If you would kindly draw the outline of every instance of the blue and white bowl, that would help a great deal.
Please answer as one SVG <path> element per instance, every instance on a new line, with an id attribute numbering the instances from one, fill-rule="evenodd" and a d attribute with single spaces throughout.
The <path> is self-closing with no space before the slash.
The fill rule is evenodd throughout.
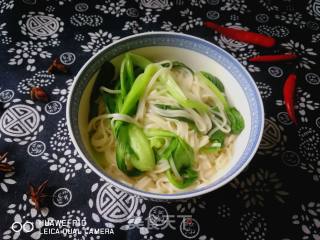
<path id="1" fill-rule="evenodd" d="M 82 158 L 92 170 L 102 178 L 119 188 L 130 193 L 151 199 L 164 200 L 171 200 L 188 198 L 198 196 L 210 192 L 219 188 L 234 179 L 248 164 L 253 157 L 259 145 L 263 133 L 264 117 L 264 111 L 261 97 L 253 79 L 246 70 L 236 59 L 226 52 L 212 43 L 196 37 L 184 34 L 163 32 L 148 32 L 127 37 L 105 47 L 86 62 L 77 75 L 72 86 L 68 100 L 67 107 L 67 122 L 70 135 L 75 146 Z M 88 127 L 90 107 L 90 98 L 93 85 L 97 71 L 105 61 L 111 61 L 118 66 L 122 56 L 126 51 L 131 51 L 144 56 L 152 60 L 157 61 L 168 59 L 172 59 L 179 60 L 190 66 L 196 70 L 204 70 L 210 72 L 220 78 L 225 86 L 226 94 L 233 105 L 241 112 L 244 117 L 246 125 L 244 131 L 236 138 L 233 156 L 227 168 L 219 174 L 213 182 L 204 187 L 181 193 L 173 194 L 159 194 L 141 191 L 110 177 L 99 165 L 94 159 L 88 136 Z"/>

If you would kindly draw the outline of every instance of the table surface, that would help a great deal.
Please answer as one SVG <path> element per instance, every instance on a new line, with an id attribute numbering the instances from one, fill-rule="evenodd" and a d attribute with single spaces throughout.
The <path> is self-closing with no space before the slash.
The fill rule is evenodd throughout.
<path id="1" fill-rule="evenodd" d="M 0 123 L 0 153 L 8 152 L 8 157 L 3 160 L 16 168 L 13 173 L 0 173 L 0 239 L 173 239 L 245 239 L 252 240 L 275 239 L 288 240 L 303 239 L 320 240 L 320 207 L 319 180 L 320 176 L 319 137 L 320 119 L 319 114 L 320 58 L 320 0 L 301 1 L 283 0 L 274 1 L 264 0 L 251 1 L 247 0 L 118 0 L 104 1 L 42 0 L 0 0 L 0 100 L 2 104 Z M 67 95 L 75 75 L 82 65 L 103 46 L 122 37 L 149 30 L 161 30 L 182 32 L 201 37 L 221 47 L 237 58 L 248 70 L 256 82 L 265 106 L 265 129 L 261 145 L 250 166 L 233 181 L 220 189 L 203 197 L 171 203 L 152 202 L 134 197 L 120 191 L 102 180 L 85 165 L 75 150 L 68 135 L 65 114 Z M 221 24 L 267 34 L 279 40 L 276 48 L 264 49 L 248 44 L 233 41 L 202 27 L 204 20 L 213 20 Z M 297 72 L 296 111 L 299 123 L 296 127 L 289 119 L 283 103 L 282 88 L 287 75 L 292 72 Z M 301 57 L 296 64 L 283 63 L 253 64 L 247 62 L 246 58 L 259 54 L 286 52 L 297 52 Z M 37 185 L 49 179 L 47 194 L 41 211 L 37 211 L 30 203 L 26 194 L 28 183 Z M 82 235 L 70 231 L 62 235 L 44 234 L 36 220 L 46 220 L 48 225 L 52 219 L 70 221 L 52 229 L 83 230 Z M 29 93 L 31 86 L 41 86 L 49 93 L 50 103 L 32 102 Z M 48 74 L 47 69 L 55 56 L 70 67 L 70 74 Z M 106 228 L 111 232 L 99 235 L 85 233 L 84 228 L 91 229 Z M 83 225 L 77 226 L 69 220 L 82 220 Z M 24 228 L 18 232 L 20 222 Z M 16 233 L 11 229 L 13 223 Z"/>

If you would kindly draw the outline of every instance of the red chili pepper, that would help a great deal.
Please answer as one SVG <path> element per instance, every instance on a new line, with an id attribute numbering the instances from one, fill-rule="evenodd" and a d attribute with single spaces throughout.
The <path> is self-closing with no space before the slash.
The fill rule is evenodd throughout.
<path id="1" fill-rule="evenodd" d="M 290 119 L 297 125 L 297 119 L 295 114 L 294 105 L 294 100 L 296 85 L 297 78 L 296 74 L 293 73 L 289 75 L 284 84 L 283 91 L 284 100 L 286 108 L 286 110 Z"/>
<path id="2" fill-rule="evenodd" d="M 265 55 L 255 56 L 248 59 L 249 62 L 272 62 L 287 61 L 294 60 L 298 58 L 298 55 L 293 53 L 288 53 L 284 54 L 268 55 Z"/>
<path id="3" fill-rule="evenodd" d="M 276 44 L 276 40 L 273 38 L 269 36 L 263 34 L 236 29 L 225 27 L 215 23 L 213 22 L 207 21 L 203 23 L 205 27 L 210 28 L 230 38 L 235 40 L 244 42 L 257 45 L 264 47 L 272 47 Z"/>

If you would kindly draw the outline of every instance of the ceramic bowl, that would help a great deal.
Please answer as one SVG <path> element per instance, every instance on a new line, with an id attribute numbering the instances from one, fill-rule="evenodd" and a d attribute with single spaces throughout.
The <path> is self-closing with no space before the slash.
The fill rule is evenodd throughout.
<path id="1" fill-rule="evenodd" d="M 201 195 L 215 190 L 229 182 L 237 176 L 248 164 L 253 157 L 259 145 L 263 133 L 264 117 L 264 110 L 260 94 L 254 81 L 244 67 L 233 57 L 225 51 L 213 44 L 200 38 L 184 34 L 163 32 L 151 32 L 134 35 L 124 38 L 105 47 L 87 61 L 76 76 L 69 95 L 67 105 L 67 122 L 70 136 L 77 150 L 82 158 L 91 169 L 102 178 L 120 189 L 132 194 L 151 199 L 158 200 L 169 200 L 189 198 Z M 159 194 L 141 191 L 110 177 L 99 165 L 96 161 L 88 138 L 88 128 L 90 105 L 90 98 L 93 85 L 97 71 L 105 61 L 112 61 L 117 67 L 123 55 L 128 50 L 146 57 L 154 61 L 158 61 L 166 59 L 172 59 L 179 60 L 190 66 L 196 70 L 204 70 L 212 73 L 222 80 L 226 90 L 226 94 L 231 103 L 241 112 L 245 120 L 245 128 L 235 141 L 234 152 L 233 156 L 227 168 L 223 171 L 207 186 L 185 192 L 173 194 Z"/>

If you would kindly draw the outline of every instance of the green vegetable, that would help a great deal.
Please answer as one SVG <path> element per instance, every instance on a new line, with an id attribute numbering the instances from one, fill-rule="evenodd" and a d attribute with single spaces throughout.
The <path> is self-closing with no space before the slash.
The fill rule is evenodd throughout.
<path id="1" fill-rule="evenodd" d="M 176 137 L 177 135 L 169 131 L 160 129 L 145 129 L 145 133 L 148 138 L 155 137 Z"/>
<path id="2" fill-rule="evenodd" d="M 245 125 L 244 120 L 242 116 L 239 112 L 235 107 L 231 107 L 227 109 L 226 108 L 226 113 L 231 125 L 231 132 L 235 134 L 239 134 L 244 128 Z"/>
<path id="3" fill-rule="evenodd" d="M 224 146 L 224 142 L 226 134 L 220 130 L 217 130 L 217 131 L 213 133 L 210 137 L 210 141 L 213 143 L 220 143 L 222 148 L 223 144 Z"/>
<path id="4" fill-rule="evenodd" d="M 132 86 L 135 80 L 134 69 L 132 60 L 130 54 L 126 54 L 126 59 L 127 57 L 126 64 L 127 78 L 130 84 L 130 88 Z"/>
<path id="5" fill-rule="evenodd" d="M 144 70 L 148 65 L 152 63 L 151 61 L 144 57 L 130 52 L 130 53 L 127 54 L 131 57 L 133 64 L 133 65 L 137 66 Z"/>
<path id="6" fill-rule="evenodd" d="M 226 109 L 229 105 L 229 104 L 224 95 L 223 92 L 220 91 L 218 87 L 214 84 L 200 72 L 198 72 L 197 75 L 200 80 L 209 87 L 216 96 L 221 102 Z"/>
<path id="7" fill-rule="evenodd" d="M 136 156 L 131 158 L 131 162 L 134 167 L 141 171 L 148 171 L 152 170 L 155 166 L 155 160 L 154 155 L 152 149 L 149 144 L 148 140 L 143 131 L 143 130 L 133 124 L 130 124 L 128 129 L 129 141 L 130 146 L 135 154 L 135 155 Z"/>
<path id="8" fill-rule="evenodd" d="M 183 110 L 181 108 L 174 106 L 163 104 L 155 104 L 156 107 L 164 110 Z"/>
<path id="9" fill-rule="evenodd" d="M 205 112 L 209 110 L 209 107 L 205 104 L 201 102 L 193 100 L 187 98 L 181 89 L 175 81 L 170 73 L 168 73 L 168 74 L 160 76 L 160 80 L 166 87 L 168 91 L 172 96 L 174 98 L 178 101 L 179 104 L 185 108 L 193 108 L 201 112 Z"/>
<path id="10" fill-rule="evenodd" d="M 106 112 L 109 113 L 114 113 L 116 110 L 116 103 L 118 96 L 116 96 L 113 94 L 109 94 L 103 91 L 101 91 L 101 93 L 102 99 L 104 103 L 106 108 Z"/>
<path id="11" fill-rule="evenodd" d="M 132 86 L 128 94 L 125 99 L 122 107 L 120 113 L 123 114 L 128 114 L 132 110 L 139 100 L 140 98 L 143 94 L 149 82 L 158 69 L 156 65 L 152 64 L 150 64 L 145 70 L 143 74 L 139 75 Z"/>
<path id="12" fill-rule="evenodd" d="M 136 79 L 134 70 L 134 66 L 138 66 L 140 69 L 144 70 L 151 62 L 147 59 L 141 56 L 133 54 L 134 53 L 125 53 L 124 58 L 121 63 L 120 72 L 121 93 L 123 100 L 127 94 L 130 90 L 135 80 Z"/>
<path id="13" fill-rule="evenodd" d="M 180 189 L 183 189 L 188 187 L 194 183 L 194 182 L 198 177 L 198 173 L 194 170 L 190 168 L 186 169 L 185 169 L 181 172 L 182 180 L 176 178 L 172 171 L 170 170 L 169 169 L 166 173 L 166 175 L 170 183 L 174 185 L 176 187 Z"/>
<path id="14" fill-rule="evenodd" d="M 224 109 L 231 125 L 231 133 L 236 134 L 240 134 L 241 132 L 244 128 L 244 120 L 242 116 L 235 107 L 230 106 L 223 93 L 219 90 L 217 86 L 204 76 L 202 72 L 197 73 L 197 74 L 200 80 L 204 82 L 213 92 L 222 103 L 224 105 Z"/>
<path id="15" fill-rule="evenodd" d="M 184 188 L 189 186 L 196 180 L 198 176 L 197 172 L 192 169 L 192 165 L 194 160 L 194 153 L 192 147 L 185 142 L 182 138 L 171 132 L 165 130 L 153 129 L 145 130 L 146 136 L 150 138 L 159 137 L 166 137 L 170 139 L 170 143 L 168 147 L 159 155 L 159 159 L 165 159 L 172 163 L 169 165 L 174 164 L 175 168 L 181 177 L 180 179 L 174 174 L 172 169 L 168 170 L 166 174 L 170 182 L 175 186 L 179 188 Z"/>
<path id="16" fill-rule="evenodd" d="M 183 139 L 179 137 L 175 138 L 177 139 L 178 143 L 173 153 L 172 154 L 173 160 L 178 171 L 179 172 L 184 169 L 187 168 L 191 168 L 194 160 L 194 153 L 192 147 L 183 140 Z"/>
<path id="17" fill-rule="evenodd" d="M 205 152 L 210 153 L 218 152 L 223 147 L 226 134 L 220 130 L 218 130 L 210 136 L 210 144 L 202 148 L 201 147 L 201 151 Z"/>
<path id="18" fill-rule="evenodd" d="M 163 159 L 168 160 L 171 156 L 173 152 L 174 152 L 178 145 L 179 144 L 177 138 L 173 138 L 170 143 L 169 145 L 162 154 L 159 154 L 160 159 Z"/>
<path id="19" fill-rule="evenodd" d="M 223 84 L 220 80 L 220 79 L 207 72 L 201 71 L 200 72 L 201 74 L 209 80 L 223 93 L 225 92 L 225 89 Z"/>
<path id="20" fill-rule="evenodd" d="M 124 58 L 121 63 L 120 72 L 120 76 L 121 92 L 122 97 L 123 99 L 126 95 L 129 89 L 129 85 L 128 87 L 129 82 L 127 81 L 126 72 L 126 59 Z"/>
<path id="21" fill-rule="evenodd" d="M 159 149 L 163 146 L 165 142 L 163 138 L 161 137 L 153 137 L 149 139 L 151 148 Z"/>
<path id="22" fill-rule="evenodd" d="M 119 112 L 121 109 L 123 104 L 123 100 L 121 94 L 118 94 L 115 101 L 115 111 L 113 112 Z"/>
<path id="23" fill-rule="evenodd" d="M 189 67 L 183 63 L 178 61 L 172 61 L 172 68 L 185 68 L 193 74 L 194 74 L 193 70 Z M 165 63 L 161 65 L 164 67 L 169 67 L 170 65 L 169 63 Z"/>
<path id="24" fill-rule="evenodd" d="M 152 77 L 156 72 L 159 68 L 154 64 L 149 64 L 146 68 L 143 74 L 140 74 L 134 82 L 129 92 L 124 101 L 120 111 L 119 113 L 122 114 L 133 114 L 132 110 L 133 111 L 136 107 L 136 103 L 137 104 L 140 98 L 144 93 L 145 89 L 147 86 Z M 116 134 L 118 128 L 120 127 L 122 123 L 121 121 L 117 121 L 115 124 L 115 128 L 114 129 Z"/>
<path id="25" fill-rule="evenodd" d="M 124 125 L 119 129 L 117 141 L 116 152 L 116 160 L 118 168 L 122 171 L 129 176 L 137 176 L 142 173 L 137 169 L 131 166 L 130 170 L 127 166 L 128 165 L 132 165 L 131 162 L 131 158 L 134 157 L 134 153 L 129 144 L 128 126 Z"/>
<path id="26" fill-rule="evenodd" d="M 118 168 L 129 176 L 133 176 L 139 174 L 140 172 L 152 170 L 155 166 L 155 160 L 153 151 L 149 144 L 148 140 L 143 132 L 143 130 L 133 124 L 123 125 L 119 128 L 117 140 L 116 155 L 116 159 Z M 129 170 L 128 166 L 132 166 Z"/>

